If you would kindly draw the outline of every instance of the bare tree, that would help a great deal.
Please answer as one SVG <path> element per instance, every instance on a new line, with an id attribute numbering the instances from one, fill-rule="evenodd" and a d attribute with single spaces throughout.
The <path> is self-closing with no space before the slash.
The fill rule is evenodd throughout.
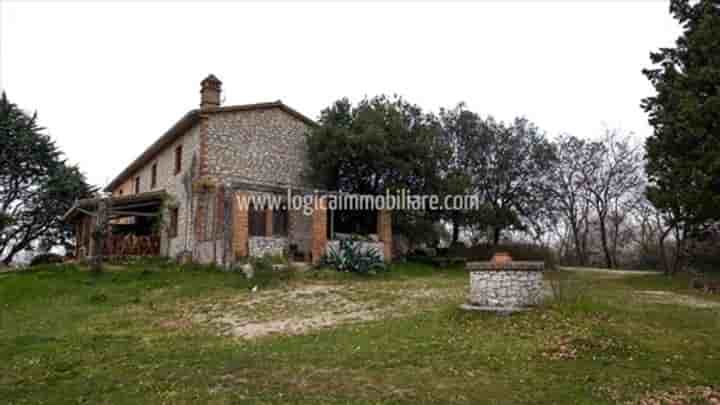
<path id="1" fill-rule="evenodd" d="M 583 266 L 587 264 L 588 260 L 587 243 L 589 227 L 589 204 L 584 185 L 584 169 L 587 164 L 586 160 L 595 157 L 588 153 L 589 142 L 570 135 L 561 135 L 555 143 L 557 161 L 554 169 L 550 173 L 548 194 L 552 197 L 552 207 L 562 221 L 563 227 L 567 228 L 568 236 L 571 240 L 572 250 L 575 263 Z"/>
<path id="2" fill-rule="evenodd" d="M 611 241 L 612 237 L 609 229 L 609 220 L 614 208 L 621 209 L 643 184 L 642 157 L 639 147 L 631 142 L 629 136 L 621 136 L 617 130 L 607 130 L 605 136 L 600 142 L 590 142 L 584 151 L 582 174 L 584 195 L 597 218 L 598 229 L 606 267 L 611 268 L 616 267 Z M 624 216 L 612 218 L 618 223 L 610 227 L 619 228 L 619 223 L 625 220 Z"/>

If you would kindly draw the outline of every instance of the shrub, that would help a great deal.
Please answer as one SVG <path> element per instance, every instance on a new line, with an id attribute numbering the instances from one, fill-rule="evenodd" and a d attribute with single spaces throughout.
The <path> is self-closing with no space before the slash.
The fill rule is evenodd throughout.
<path id="1" fill-rule="evenodd" d="M 433 265 L 433 267 L 436 263 L 434 258 L 426 255 L 410 255 L 412 256 L 407 256 L 406 260 L 409 262 L 418 263 L 428 265 Z"/>
<path id="2" fill-rule="evenodd" d="M 362 249 L 362 244 L 354 240 L 349 239 L 339 240 L 339 245 L 337 249 L 331 247 L 328 252 L 321 260 L 322 264 L 332 267 L 341 272 L 348 272 L 362 274 L 371 274 L 387 270 L 379 253 L 375 248 Z"/>
<path id="3" fill-rule="evenodd" d="M 509 253 L 513 260 L 522 261 L 544 261 L 546 269 L 556 269 L 556 263 L 553 251 L 549 248 L 527 243 L 506 243 L 497 245 L 485 244 L 481 244 L 470 247 L 466 247 L 461 245 L 455 245 L 450 248 L 448 254 L 452 257 L 463 257 L 470 261 L 490 261 L 496 252 L 505 252 Z"/>
<path id="4" fill-rule="evenodd" d="M 98 304 L 106 302 L 108 299 L 107 295 L 103 293 L 97 293 L 90 296 L 89 301 L 94 304 Z"/>
<path id="5" fill-rule="evenodd" d="M 269 261 L 274 265 L 286 265 L 290 264 L 286 256 L 279 254 L 275 254 L 277 255 L 273 255 L 269 256 Z"/>
<path id="6" fill-rule="evenodd" d="M 52 253 L 46 253 L 44 254 L 40 254 L 34 257 L 31 261 L 29 265 L 32 267 L 33 266 L 62 263 L 63 259 L 62 256 Z"/>
<path id="7" fill-rule="evenodd" d="M 693 269 L 703 272 L 720 272 L 720 230 L 715 229 L 707 232 L 696 240 L 691 243 L 689 255 L 689 266 Z"/>
<path id="8" fill-rule="evenodd" d="M 248 262 L 252 267 L 252 276 L 251 278 L 253 286 L 266 287 L 276 282 L 281 282 L 285 283 L 289 281 L 294 277 L 295 273 L 294 269 L 289 266 L 287 268 L 279 270 L 275 268 L 275 264 L 284 264 L 288 262 L 285 260 L 279 260 L 277 256 L 266 256 L 262 257 L 249 258 Z M 281 263 L 275 263 L 279 261 Z"/>

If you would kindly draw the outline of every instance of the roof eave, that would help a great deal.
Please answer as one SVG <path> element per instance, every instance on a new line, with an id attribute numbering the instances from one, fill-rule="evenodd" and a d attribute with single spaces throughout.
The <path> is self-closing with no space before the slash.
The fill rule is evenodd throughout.
<path id="1" fill-rule="evenodd" d="M 195 109 L 188 112 L 139 156 L 106 186 L 102 191 L 111 192 L 131 175 L 145 164 L 156 155 L 163 150 L 163 148 L 174 141 L 179 133 L 191 128 L 196 122 L 199 116 L 199 110 Z"/>
<path id="2" fill-rule="evenodd" d="M 182 132 L 191 128 L 195 124 L 202 114 L 208 114 L 239 111 L 248 111 L 252 110 L 278 108 L 297 119 L 312 127 L 317 127 L 318 125 L 315 121 L 284 104 L 281 100 L 272 102 L 219 107 L 192 110 L 187 113 L 117 176 L 102 190 L 106 192 L 111 192 L 135 172 L 141 168 L 150 160 L 159 153 L 169 144 L 173 142 Z"/>

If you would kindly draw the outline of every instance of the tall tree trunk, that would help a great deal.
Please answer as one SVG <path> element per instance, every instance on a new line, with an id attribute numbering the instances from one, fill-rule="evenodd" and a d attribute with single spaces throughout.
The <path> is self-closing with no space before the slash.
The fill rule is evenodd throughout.
<path id="1" fill-rule="evenodd" d="M 683 269 L 683 262 L 685 246 L 685 238 L 683 230 L 677 225 L 674 230 L 675 234 L 676 243 L 676 247 L 674 257 L 672 268 L 672 276 Z"/>
<path id="2" fill-rule="evenodd" d="M 450 244 L 455 244 L 458 242 L 459 238 L 459 234 L 460 228 L 457 219 L 454 219 L 452 225 L 452 243 Z"/>
<path id="3" fill-rule="evenodd" d="M 658 246 L 660 255 L 661 263 L 663 270 L 664 275 L 669 276 L 673 274 L 670 264 L 668 262 L 665 243 L 667 237 L 669 233 L 672 229 L 672 227 L 668 227 L 665 231 L 662 232 L 658 240 Z"/>
<path id="4" fill-rule="evenodd" d="M 571 230 L 573 237 L 574 248 L 576 256 L 577 264 L 584 267 L 585 263 L 583 249 L 582 244 L 579 233 L 578 225 L 575 223 L 571 223 Z"/>
<path id="5" fill-rule="evenodd" d="M 580 240 L 581 242 L 581 249 L 582 265 L 587 265 L 589 261 L 588 258 L 588 247 L 587 249 L 588 244 L 589 226 L 589 221 L 585 220 L 584 223 Z"/>
<path id="6" fill-rule="evenodd" d="M 605 218 L 600 216 L 599 220 L 601 240 L 602 247 L 604 252 L 606 263 L 606 268 L 613 269 L 613 264 L 611 252 L 608 244 L 607 235 L 607 231 L 605 223 Z"/>
<path id="7" fill-rule="evenodd" d="M 618 266 L 619 261 L 618 258 L 618 250 L 619 228 L 619 224 L 613 220 L 612 231 L 612 241 L 610 250 L 613 266 Z"/>
<path id="8" fill-rule="evenodd" d="M 9 255 L 5 257 L 2 261 L 3 264 L 7 266 L 9 266 L 11 263 L 14 257 L 14 254 L 9 254 Z"/>
<path id="9" fill-rule="evenodd" d="M 493 245 L 496 246 L 498 245 L 500 240 L 502 229 L 503 228 L 497 227 L 493 227 Z"/>

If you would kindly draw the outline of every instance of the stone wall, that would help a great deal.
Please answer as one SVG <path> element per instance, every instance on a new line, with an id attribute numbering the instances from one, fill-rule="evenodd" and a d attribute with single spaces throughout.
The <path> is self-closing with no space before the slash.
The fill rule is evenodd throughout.
<path id="1" fill-rule="evenodd" d="M 308 187 L 303 177 L 308 166 L 307 151 L 305 140 L 305 134 L 309 128 L 306 123 L 278 108 L 222 112 L 214 113 L 209 116 L 207 124 L 207 163 L 209 176 L 227 184 L 233 181 L 246 181 L 259 183 Z"/>
<path id="2" fill-rule="evenodd" d="M 195 195 L 191 210 L 182 180 L 195 162 L 193 177 L 205 177 L 228 190 L 237 182 L 308 188 L 312 188 L 305 179 L 308 162 L 305 135 L 309 128 L 308 123 L 278 107 L 204 112 L 197 123 L 114 190 L 113 195 L 134 194 L 135 177 L 140 176 L 140 193 L 164 189 L 173 199 L 170 203 L 178 207 L 178 235 L 170 239 L 163 230 L 161 254 L 174 257 L 187 248 L 202 262 L 227 256 L 226 249 L 231 257 L 253 255 L 272 247 L 263 241 L 251 242 L 247 236 L 247 212 L 237 212 L 233 204 L 217 204 L 215 195 L 210 195 L 204 203 Z M 288 238 L 269 238 L 283 240 L 283 250 L 287 251 L 289 244 L 297 244 L 299 252 L 310 254 L 316 246 L 319 253 L 325 251 L 321 227 L 313 228 L 313 217 L 290 211 L 288 219 Z M 182 172 L 174 174 L 175 147 L 183 145 Z M 212 239 L 217 236 L 228 232 L 232 233 L 231 247 Z M 157 163 L 157 183 L 151 188 L 151 171 Z M 222 219 L 226 212 L 232 217 L 227 225 L 215 218 Z M 232 229 L 220 228 L 229 225 Z"/>
<path id="3" fill-rule="evenodd" d="M 140 176 L 140 192 L 164 190 L 171 196 L 178 208 L 178 236 L 169 239 L 166 232 L 161 232 L 161 255 L 173 257 L 185 249 L 187 236 L 187 245 L 189 249 L 193 248 L 195 232 L 191 226 L 194 213 L 189 212 L 187 197 L 183 183 L 183 178 L 191 169 L 193 157 L 197 158 L 197 148 L 199 140 L 199 126 L 197 125 L 190 129 L 183 135 L 169 145 L 145 165 L 129 177 L 124 183 L 113 190 L 112 194 L 116 196 L 123 195 L 131 195 L 135 193 L 134 185 L 136 177 Z M 182 144 L 182 171 L 175 175 L 175 148 Z M 153 164 L 157 164 L 157 177 L 155 187 L 151 187 L 151 173 Z M 169 219 L 165 217 L 165 223 L 169 224 Z"/>
<path id="4" fill-rule="evenodd" d="M 470 276 L 470 287 L 469 300 L 471 304 L 483 307 L 515 308 L 540 304 L 542 298 L 543 278 L 543 271 L 531 270 L 506 270 L 492 270 L 471 271 Z"/>
<path id="5" fill-rule="evenodd" d="M 250 237 L 248 241 L 249 253 L 249 257 L 256 257 L 285 255 L 288 248 L 288 239 L 283 237 Z"/>

